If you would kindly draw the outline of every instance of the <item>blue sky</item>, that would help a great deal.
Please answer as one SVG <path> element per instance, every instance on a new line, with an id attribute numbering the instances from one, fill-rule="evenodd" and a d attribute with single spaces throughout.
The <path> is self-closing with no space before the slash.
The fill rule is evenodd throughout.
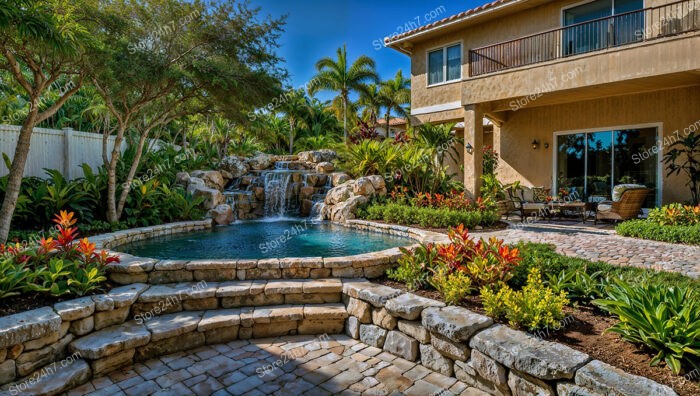
<path id="1" fill-rule="evenodd" d="M 261 7 L 261 15 L 288 16 L 285 32 L 280 39 L 279 53 L 286 61 L 286 67 L 291 75 L 291 83 L 295 88 L 303 85 L 315 76 L 315 62 L 326 55 L 335 58 L 336 49 L 346 43 L 349 59 L 353 60 L 363 53 L 371 57 L 377 62 L 377 71 L 382 79 L 392 78 L 398 69 L 402 69 L 405 76 L 410 76 L 410 62 L 409 57 L 389 48 L 385 48 L 379 44 L 385 36 L 389 36 L 404 29 L 427 24 L 485 3 L 485 0 L 454 1 L 438 0 L 251 0 L 252 5 Z M 323 99 L 328 99 L 330 95 L 318 95 Z"/>

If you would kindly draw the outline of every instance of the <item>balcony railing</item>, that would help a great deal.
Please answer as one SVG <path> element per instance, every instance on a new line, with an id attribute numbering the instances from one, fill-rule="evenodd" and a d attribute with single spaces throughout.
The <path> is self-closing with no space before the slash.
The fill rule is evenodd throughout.
<path id="1" fill-rule="evenodd" d="M 639 42 L 657 39 L 693 31 L 700 30 L 700 0 L 685 0 L 674 3 L 611 16 L 552 30 L 497 44 L 475 49 L 469 51 L 470 76 L 476 76 L 592 52 Z"/>

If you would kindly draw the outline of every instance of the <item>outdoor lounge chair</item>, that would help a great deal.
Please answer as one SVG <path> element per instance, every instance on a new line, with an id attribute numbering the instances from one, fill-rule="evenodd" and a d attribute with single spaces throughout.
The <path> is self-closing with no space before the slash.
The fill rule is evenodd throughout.
<path id="1" fill-rule="evenodd" d="M 531 214 L 540 212 L 546 208 L 547 204 L 546 200 L 549 193 L 550 189 L 543 187 L 525 187 L 521 186 L 517 189 L 508 188 L 507 191 L 513 206 L 513 210 L 510 212 L 519 212 L 522 219 Z"/>
<path id="2" fill-rule="evenodd" d="M 599 203 L 596 211 L 595 224 L 599 220 L 610 220 L 621 221 L 637 218 L 641 211 L 643 205 L 647 196 L 652 191 L 644 186 L 616 186 L 615 188 L 621 191 L 618 201 L 614 190 L 613 197 L 613 201 L 604 201 Z"/>

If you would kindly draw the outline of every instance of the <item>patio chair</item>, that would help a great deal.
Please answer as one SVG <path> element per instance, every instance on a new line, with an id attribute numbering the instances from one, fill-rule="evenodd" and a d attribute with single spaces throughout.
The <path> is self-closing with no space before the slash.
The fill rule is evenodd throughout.
<path id="1" fill-rule="evenodd" d="M 643 186 L 636 186 L 632 187 L 628 187 L 622 192 L 617 201 L 603 201 L 598 204 L 594 223 L 597 224 L 598 220 L 610 220 L 621 221 L 637 218 L 640 213 L 647 196 L 651 190 Z M 613 200 L 617 197 L 613 192 Z"/>
<path id="2" fill-rule="evenodd" d="M 510 212 L 519 212 L 522 219 L 533 213 L 537 213 L 545 209 L 547 206 L 546 200 L 549 193 L 550 189 L 543 187 L 524 187 L 522 186 L 516 190 L 514 189 L 508 189 L 508 194 L 513 204 L 514 209 Z"/>

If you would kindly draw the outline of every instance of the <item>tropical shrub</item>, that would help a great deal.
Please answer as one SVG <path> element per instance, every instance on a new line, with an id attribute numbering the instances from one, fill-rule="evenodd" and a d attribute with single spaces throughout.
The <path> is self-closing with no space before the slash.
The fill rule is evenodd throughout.
<path id="1" fill-rule="evenodd" d="M 375 204 L 358 210 L 358 217 L 370 220 L 380 220 L 396 224 L 411 225 L 417 224 L 423 227 L 440 228 L 454 227 L 462 224 L 469 228 L 473 228 L 479 225 L 486 226 L 492 225 L 500 219 L 497 213 L 491 210 L 485 211 L 465 211 L 446 209 L 423 208 L 392 203 L 387 204 Z"/>
<path id="2" fill-rule="evenodd" d="M 663 225 L 644 219 L 638 220 L 631 220 L 621 223 L 616 226 L 616 231 L 619 235 L 673 243 L 680 243 L 696 245 L 700 245 L 700 224 L 690 226 L 684 225 Z"/>
<path id="3" fill-rule="evenodd" d="M 547 284 L 556 294 L 564 292 L 569 300 L 581 303 L 586 304 L 595 299 L 603 297 L 610 282 L 610 278 L 601 271 L 597 271 L 589 274 L 584 270 L 580 269 L 571 270 L 567 269 L 562 271 L 557 274 L 548 274 Z"/>
<path id="4" fill-rule="evenodd" d="M 428 284 L 440 292 L 448 303 L 455 304 L 476 289 L 483 286 L 499 287 L 509 280 L 513 275 L 513 271 L 520 261 L 519 251 L 504 245 L 503 241 L 493 238 L 488 241 L 481 239 L 478 242 L 469 237 L 467 229 L 461 225 L 449 231 L 451 243 L 442 245 L 422 244 L 412 252 L 404 249 L 397 268 L 389 271 L 388 276 L 392 279 L 405 282 L 408 288 L 412 290 L 424 287 Z"/>
<path id="5" fill-rule="evenodd" d="M 648 216 L 648 220 L 663 226 L 669 225 L 674 226 L 690 226 L 700 224 L 700 205 L 697 206 L 683 205 L 679 203 L 673 203 L 659 208 L 655 208 L 650 211 Z"/>
<path id="6" fill-rule="evenodd" d="M 447 304 L 452 305 L 458 304 L 467 296 L 473 292 L 472 280 L 466 272 L 458 270 L 456 271 L 450 271 L 446 266 L 439 266 L 433 270 L 433 275 L 430 279 L 430 284 L 440 293 Z"/>
<path id="7" fill-rule="evenodd" d="M 533 330 L 556 326 L 564 316 L 563 309 L 569 302 L 564 291 L 557 293 L 551 288 L 545 287 L 538 269 L 532 268 L 528 275 L 527 283 L 520 291 L 515 291 L 506 285 L 495 292 L 492 287 L 482 287 L 481 292 L 482 303 L 487 314 L 498 318 L 505 317 L 511 326 L 522 327 Z"/>
<path id="8" fill-rule="evenodd" d="M 389 278 L 405 283 L 409 290 L 417 290 L 428 284 L 428 279 L 430 274 L 429 269 L 434 268 L 437 264 L 438 252 L 435 244 L 421 244 L 412 251 L 405 248 L 399 248 L 403 254 L 398 261 L 398 266 L 393 269 L 389 269 L 387 273 Z"/>
<path id="9" fill-rule="evenodd" d="M 87 238 L 79 239 L 74 214 L 63 211 L 54 218 L 57 233 L 56 237 L 43 238 L 36 244 L 26 245 L 0 245 L 0 299 L 25 292 L 32 291 L 58 296 L 69 294 L 81 296 L 99 288 L 105 280 L 105 266 L 110 263 L 120 261 L 117 257 L 108 255 L 107 251 L 96 251 L 94 243 L 90 243 Z"/>
<path id="10" fill-rule="evenodd" d="M 643 344 L 659 353 L 651 361 L 652 366 L 657 365 L 664 360 L 674 374 L 678 374 L 683 367 L 698 369 L 700 360 L 700 293 L 695 289 L 685 286 L 677 286 L 661 285 L 648 282 L 633 284 L 618 279 L 609 289 L 606 297 L 593 301 L 596 305 L 619 318 L 619 322 L 607 330 L 618 334 L 626 341 Z"/>

